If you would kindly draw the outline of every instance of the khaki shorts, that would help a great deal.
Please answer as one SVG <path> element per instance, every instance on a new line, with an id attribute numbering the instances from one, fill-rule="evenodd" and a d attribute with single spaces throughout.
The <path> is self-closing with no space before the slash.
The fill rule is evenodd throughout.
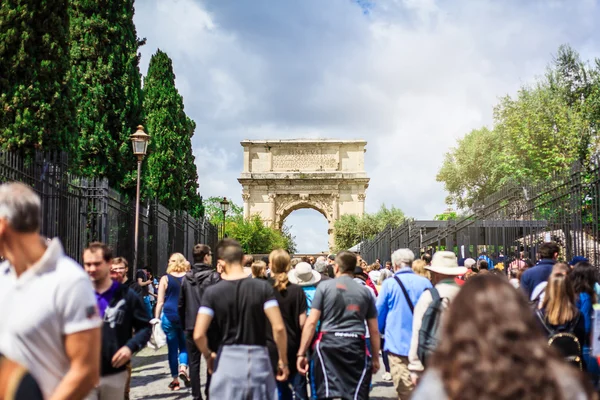
<path id="1" fill-rule="evenodd" d="M 399 356 L 388 352 L 388 357 L 390 366 L 390 370 L 395 388 L 398 395 L 398 400 L 408 400 L 411 394 L 414 389 L 414 385 L 412 383 L 410 372 L 408 368 L 409 361 L 407 356 Z"/>

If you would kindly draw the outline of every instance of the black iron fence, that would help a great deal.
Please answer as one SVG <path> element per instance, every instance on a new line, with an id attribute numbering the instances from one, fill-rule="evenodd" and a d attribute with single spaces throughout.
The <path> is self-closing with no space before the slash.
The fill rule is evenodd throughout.
<path id="1" fill-rule="evenodd" d="M 36 153 L 34 157 L 27 159 L 10 152 L 0 152 L 0 182 L 19 181 L 28 184 L 40 195 L 42 206 L 42 235 L 60 238 L 67 254 L 80 262 L 86 244 L 92 241 L 101 241 L 107 243 L 113 250 L 116 255 L 124 257 L 131 263 L 133 262 L 134 238 L 135 202 L 109 187 L 106 179 L 88 179 L 75 176 L 67 172 L 67 156 L 63 154 L 49 153 Z M 138 268 L 148 267 L 156 274 L 161 275 L 165 272 L 168 259 L 171 253 L 178 252 L 184 254 L 191 262 L 193 245 L 197 243 L 204 243 L 214 248 L 218 239 L 217 228 L 204 219 L 195 219 L 183 211 L 171 211 L 161 205 L 155 200 L 145 200 L 140 207 L 140 216 L 138 254 Z"/>
<path id="2" fill-rule="evenodd" d="M 398 228 L 389 228 L 363 243 L 360 251 L 363 258 L 370 262 L 376 259 L 390 260 L 391 252 L 399 248 L 410 248 L 416 255 L 441 250 L 452 250 L 460 257 L 475 257 L 485 250 L 490 257 L 498 259 L 503 257 L 509 259 L 523 256 L 535 260 L 539 244 L 550 240 L 558 242 L 561 247 L 561 258 L 568 261 L 575 255 L 585 256 L 595 263 L 600 261 L 599 230 L 598 216 L 600 212 L 600 172 L 598 158 L 594 157 L 589 164 L 576 163 L 569 171 L 549 177 L 546 181 L 534 184 L 511 183 L 473 207 L 467 215 L 457 220 L 445 221 L 423 221 L 407 220 Z"/>

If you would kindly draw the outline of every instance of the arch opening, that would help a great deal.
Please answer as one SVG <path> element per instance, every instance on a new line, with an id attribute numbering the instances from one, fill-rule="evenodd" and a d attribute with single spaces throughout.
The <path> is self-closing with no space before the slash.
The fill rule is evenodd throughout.
<path id="1" fill-rule="evenodd" d="M 328 243 L 329 237 L 328 230 L 329 224 L 323 213 L 314 207 L 300 207 L 289 211 L 282 220 L 282 224 L 288 228 L 290 233 L 294 236 L 298 254 L 313 254 L 327 252 L 329 247 Z"/>
<path id="2" fill-rule="evenodd" d="M 290 205 L 280 213 L 279 219 L 277 227 L 278 229 L 282 228 L 284 222 L 289 215 L 295 211 L 302 210 L 311 210 L 315 211 L 323 216 L 327 222 L 331 222 L 329 217 L 325 211 L 316 205 L 311 203 L 305 202 L 300 202 L 296 203 Z"/>

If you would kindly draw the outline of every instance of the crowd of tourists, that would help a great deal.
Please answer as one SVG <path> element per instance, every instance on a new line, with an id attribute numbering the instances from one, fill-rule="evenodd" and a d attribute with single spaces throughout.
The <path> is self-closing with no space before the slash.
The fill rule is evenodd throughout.
<path id="1" fill-rule="evenodd" d="M 0 184 L 0 253 L 5 260 L 0 269 L 0 399 L 128 399 L 132 355 L 145 347 L 159 325 L 166 335 L 171 391 L 191 387 L 192 398 L 233 399 L 367 399 L 372 388 L 372 377 L 384 363 L 383 381 L 391 381 L 399 399 L 595 399 L 600 373 L 592 348 L 593 311 L 600 292 L 598 269 L 584 257 L 576 257 L 568 264 L 559 262 L 560 248 L 555 242 L 541 243 L 535 263 L 521 256 L 514 260 L 492 260 L 483 252 L 478 258 L 458 259 L 452 251 L 425 253 L 418 260 L 410 249 L 397 249 L 383 265 L 379 259 L 369 264 L 358 255 L 346 251 L 322 257 L 292 258 L 285 250 L 276 250 L 263 260 L 245 254 L 237 241 L 224 238 L 214 250 L 204 244 L 194 245 L 192 263 L 179 253 L 170 255 L 165 275 L 156 280 L 149 269 L 140 269 L 131 280 L 128 262 L 102 243 L 90 242 L 82 252 L 83 268 L 65 255 L 59 239 L 47 240 L 40 235 L 41 206 L 39 197 L 26 184 Z M 206 376 L 199 374 L 203 358 L 206 364 Z"/>

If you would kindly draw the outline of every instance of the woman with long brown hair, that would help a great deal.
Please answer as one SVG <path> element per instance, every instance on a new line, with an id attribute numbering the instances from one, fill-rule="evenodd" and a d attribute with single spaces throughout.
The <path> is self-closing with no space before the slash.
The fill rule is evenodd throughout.
<path id="1" fill-rule="evenodd" d="M 431 364 L 413 395 L 413 399 L 459 400 L 511 400 L 515 399 L 546 400 L 595 399 L 595 395 L 588 388 L 578 371 L 566 364 L 548 344 L 541 332 L 525 297 L 506 280 L 491 274 L 474 276 L 465 283 L 444 316 L 438 347 L 431 359 Z"/>
<path id="2" fill-rule="evenodd" d="M 586 338 L 585 321 L 584 317 L 576 307 L 575 292 L 573 285 L 566 272 L 554 271 L 554 268 L 547 285 L 541 309 L 536 311 L 542 326 L 546 331 L 560 333 L 560 332 L 571 333 L 576 336 L 581 347 L 589 341 Z M 579 354 L 580 359 L 583 354 Z"/>
<path id="3" fill-rule="evenodd" d="M 291 260 L 289 254 L 284 249 L 279 249 L 271 252 L 269 256 L 269 263 L 271 270 L 271 277 L 269 280 L 272 284 L 275 290 L 275 295 L 286 327 L 287 337 L 288 359 L 290 373 L 287 382 L 277 382 L 280 400 L 294 399 L 308 399 L 305 376 L 298 373 L 296 367 L 296 360 L 300 343 L 302 329 L 306 320 L 306 314 L 307 306 L 306 297 L 301 286 L 293 284 L 288 280 L 288 273 L 290 269 Z M 268 340 L 268 345 L 272 348 L 272 341 Z"/>

